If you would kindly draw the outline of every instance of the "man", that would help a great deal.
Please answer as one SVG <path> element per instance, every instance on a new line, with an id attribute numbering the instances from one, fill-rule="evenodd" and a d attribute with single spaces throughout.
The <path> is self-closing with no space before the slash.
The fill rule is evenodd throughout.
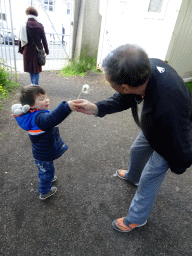
<path id="1" fill-rule="evenodd" d="M 65 29 L 63 25 L 62 26 L 62 44 L 65 45 L 64 37 L 65 35 Z"/>
<path id="2" fill-rule="evenodd" d="M 116 220 L 112 224 L 115 229 L 121 232 L 128 232 L 135 228 L 145 225 L 150 214 L 156 197 L 168 169 L 175 173 L 180 174 L 190 167 L 192 162 L 192 154 L 191 150 L 192 136 L 192 128 L 191 124 L 192 116 L 192 96 L 182 79 L 173 68 L 164 62 L 158 59 L 149 59 L 146 53 L 138 46 L 128 44 L 119 47 L 108 54 L 103 63 L 103 68 L 106 78 L 112 87 L 116 92 L 113 97 L 106 100 L 100 101 L 94 104 L 86 100 L 76 100 L 76 106 L 80 108 L 78 111 L 87 114 L 93 114 L 99 117 L 103 117 L 107 114 L 118 112 L 131 108 L 134 119 L 141 129 L 141 131 L 131 147 L 130 160 L 128 170 L 117 170 L 117 174 L 119 178 L 124 179 L 138 186 L 137 190 L 130 206 L 127 216 Z M 141 107 L 141 114 L 138 116 L 138 108 Z"/>

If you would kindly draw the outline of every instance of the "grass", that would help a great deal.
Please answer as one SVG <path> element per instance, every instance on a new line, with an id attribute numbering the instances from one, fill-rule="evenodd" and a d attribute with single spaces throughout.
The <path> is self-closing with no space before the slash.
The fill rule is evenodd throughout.
<path id="1" fill-rule="evenodd" d="M 85 76 L 87 71 L 90 70 L 94 71 L 95 72 L 100 73 L 100 72 L 97 68 L 97 59 L 96 57 L 92 57 L 84 56 L 78 61 L 71 61 L 69 65 L 65 67 L 61 70 L 60 75 L 68 77 L 77 76 Z"/>
<path id="2" fill-rule="evenodd" d="M 192 94 L 192 80 L 191 82 L 187 82 L 186 84 L 191 92 Z"/>
<path id="3" fill-rule="evenodd" d="M 20 86 L 20 84 L 15 82 L 11 79 L 11 76 L 8 71 L 4 68 L 0 66 L 0 109 L 3 109 L 3 102 L 9 98 L 11 92 L 13 92 L 16 88 Z"/>

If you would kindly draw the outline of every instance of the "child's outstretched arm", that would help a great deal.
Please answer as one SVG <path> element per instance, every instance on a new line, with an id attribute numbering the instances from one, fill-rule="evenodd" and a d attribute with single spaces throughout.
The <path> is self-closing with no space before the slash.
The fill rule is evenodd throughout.
<path id="1" fill-rule="evenodd" d="M 41 129 L 45 131 L 50 129 L 59 124 L 71 113 L 71 111 L 76 109 L 73 102 L 68 101 L 70 102 L 63 101 L 54 109 L 49 113 L 47 112 L 40 112 L 36 115 L 35 120 L 36 125 Z"/>

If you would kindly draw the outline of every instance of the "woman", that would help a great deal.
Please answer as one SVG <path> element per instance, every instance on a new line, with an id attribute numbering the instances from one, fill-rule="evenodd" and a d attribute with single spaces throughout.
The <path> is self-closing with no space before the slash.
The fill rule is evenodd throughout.
<path id="1" fill-rule="evenodd" d="M 26 15 L 28 16 L 28 20 L 26 25 L 22 26 L 20 33 L 19 47 L 19 51 L 22 55 L 23 53 L 24 67 L 24 72 L 29 72 L 30 74 L 31 84 L 35 84 L 38 85 L 39 83 L 39 74 L 42 70 L 42 67 L 39 65 L 37 55 L 38 57 L 38 52 L 36 48 L 36 45 L 40 51 L 44 48 L 47 55 L 49 54 L 49 51 L 47 42 L 44 30 L 44 27 L 37 20 L 38 13 L 36 9 L 33 7 L 28 7 L 26 10 Z"/>

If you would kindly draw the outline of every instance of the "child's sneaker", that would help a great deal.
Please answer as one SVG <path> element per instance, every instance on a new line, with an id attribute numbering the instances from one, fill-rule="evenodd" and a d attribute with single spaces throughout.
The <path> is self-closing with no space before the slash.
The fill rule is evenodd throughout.
<path id="1" fill-rule="evenodd" d="M 50 197 L 54 194 L 56 193 L 57 189 L 56 187 L 51 187 L 51 190 L 46 194 L 40 194 L 39 199 L 44 200 Z"/>
<path id="2" fill-rule="evenodd" d="M 130 223 L 127 225 L 124 224 L 124 217 L 119 219 L 118 219 L 112 222 L 113 228 L 118 231 L 121 232 L 129 232 L 136 228 L 144 226 L 147 222 L 146 220 L 143 224 L 138 224 Z"/>
<path id="3" fill-rule="evenodd" d="M 57 180 L 57 176 L 54 176 L 53 180 L 51 181 L 54 182 Z"/>

